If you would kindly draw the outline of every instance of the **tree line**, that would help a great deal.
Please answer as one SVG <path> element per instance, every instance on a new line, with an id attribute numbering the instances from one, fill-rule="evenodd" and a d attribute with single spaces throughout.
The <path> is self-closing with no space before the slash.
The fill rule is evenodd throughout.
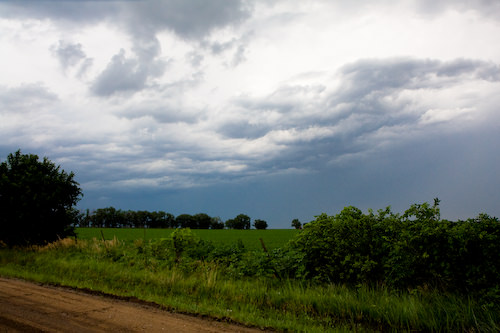
<path id="1" fill-rule="evenodd" d="M 179 228 L 202 229 L 250 229 L 252 225 L 250 216 L 244 214 L 240 214 L 235 217 L 224 222 L 220 217 L 212 217 L 205 213 L 193 214 L 181 214 L 177 216 L 163 211 L 147 211 L 141 210 L 137 211 L 129 210 L 122 210 L 111 207 L 101 208 L 92 211 L 88 210 L 79 213 L 75 223 L 75 227 L 98 227 L 121 228 Z M 254 229 L 265 229 L 269 226 L 265 220 L 257 219 L 253 223 Z"/>

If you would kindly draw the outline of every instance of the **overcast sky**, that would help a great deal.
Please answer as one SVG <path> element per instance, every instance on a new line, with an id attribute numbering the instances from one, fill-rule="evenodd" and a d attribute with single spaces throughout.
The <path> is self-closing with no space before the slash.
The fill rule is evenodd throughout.
<path id="1" fill-rule="evenodd" d="M 227 220 L 240 213 L 268 221 L 271 228 L 289 228 L 294 217 L 306 223 L 321 213 L 335 214 L 347 205 L 376 210 L 391 205 L 395 212 L 402 212 L 413 203 L 432 202 L 435 196 L 441 199 L 442 218 L 467 219 L 483 212 L 500 217 L 500 2 L 495 0 L 345 1 L 238 1 L 234 0 L 96 1 L 1 1 L 0 6 L 0 160 L 16 150 L 46 156 L 67 171 L 74 171 L 84 193 L 79 209 L 113 207 L 124 209 L 164 210 L 175 215 L 205 213 Z"/>

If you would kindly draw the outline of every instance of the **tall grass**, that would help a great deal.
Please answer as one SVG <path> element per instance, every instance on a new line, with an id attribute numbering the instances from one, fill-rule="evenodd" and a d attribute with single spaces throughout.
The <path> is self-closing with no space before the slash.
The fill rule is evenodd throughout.
<path id="1" fill-rule="evenodd" d="M 110 240 L 78 240 L 66 239 L 44 246 L 21 250 L 0 249 L 0 275 L 87 289 L 154 302 L 168 309 L 188 313 L 194 313 L 262 328 L 271 328 L 281 331 L 318 332 L 359 330 L 364 331 L 393 330 L 442 331 L 500 331 L 500 314 L 494 309 L 482 307 L 473 300 L 424 290 L 411 293 L 396 292 L 383 287 L 371 288 L 364 286 L 354 289 L 332 284 L 320 285 L 305 281 L 267 278 L 235 278 L 214 262 L 192 261 L 183 261 L 177 264 L 144 251 L 145 241 L 140 239 L 134 243 L 126 243 L 115 238 Z"/>

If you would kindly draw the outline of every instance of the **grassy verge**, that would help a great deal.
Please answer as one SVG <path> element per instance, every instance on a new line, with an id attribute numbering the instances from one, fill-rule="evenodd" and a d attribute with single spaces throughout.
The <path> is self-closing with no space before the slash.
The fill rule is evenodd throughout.
<path id="1" fill-rule="evenodd" d="M 153 302 L 175 311 L 200 314 L 225 320 L 230 320 L 262 328 L 272 328 L 279 331 L 320 332 L 357 330 L 362 331 L 395 330 L 434 331 L 500 331 L 500 312 L 479 305 L 473 300 L 426 291 L 411 293 L 394 292 L 383 287 L 375 288 L 362 287 L 354 289 L 336 285 L 319 285 L 293 280 L 280 280 L 268 278 L 238 278 L 225 274 L 223 269 L 211 262 L 187 261 L 172 265 L 166 262 L 137 251 L 138 246 L 116 240 L 104 241 L 91 240 L 75 242 L 69 238 L 43 247 L 20 250 L 0 249 L 0 275 L 41 282 L 94 290 L 121 296 L 135 297 L 139 299 Z"/>

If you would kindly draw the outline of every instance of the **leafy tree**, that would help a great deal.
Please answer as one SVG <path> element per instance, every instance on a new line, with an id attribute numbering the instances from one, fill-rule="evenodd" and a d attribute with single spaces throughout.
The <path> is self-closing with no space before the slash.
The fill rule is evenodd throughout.
<path id="1" fill-rule="evenodd" d="M 98 209 L 93 213 L 92 218 L 92 225 L 95 227 L 107 227 L 112 228 L 121 227 L 121 215 L 119 210 L 117 210 L 113 207 L 109 207 L 103 208 Z"/>
<path id="2" fill-rule="evenodd" d="M 46 158 L 40 161 L 37 155 L 29 154 L 22 154 L 19 149 L 17 152 L 8 156 L 6 161 L 0 163 L 0 240 L 10 246 L 17 245 L 41 244 L 55 240 L 59 237 L 64 237 L 72 234 L 74 229 L 70 226 L 75 222 L 76 215 L 74 207 L 82 194 L 79 184 L 74 180 L 74 174 L 66 172 Z"/>
<path id="3" fill-rule="evenodd" d="M 181 214 L 176 217 L 176 224 L 181 228 L 187 228 L 196 229 L 198 228 L 198 224 L 197 221 L 192 215 L 188 214 Z"/>
<path id="4" fill-rule="evenodd" d="M 250 229 L 250 217 L 244 214 L 240 214 L 233 219 L 231 219 L 226 221 L 226 227 L 229 229 Z"/>
<path id="5" fill-rule="evenodd" d="M 175 218 L 172 214 L 164 212 L 165 211 L 159 211 L 155 212 L 151 212 L 151 223 L 150 227 L 153 228 L 167 228 L 172 227 L 172 226 L 175 222 Z"/>
<path id="6" fill-rule="evenodd" d="M 91 221 L 90 210 L 88 209 L 86 209 L 85 213 L 81 212 L 80 215 L 80 217 L 78 225 L 80 227 L 90 227 L 91 225 Z"/>
<path id="7" fill-rule="evenodd" d="M 209 229 L 211 224 L 211 217 L 208 215 L 204 213 L 200 213 L 193 216 L 196 221 L 197 228 L 202 229 Z"/>
<path id="8" fill-rule="evenodd" d="M 224 229 L 224 223 L 221 219 L 220 217 L 212 217 L 211 220 L 211 229 Z"/>
<path id="9" fill-rule="evenodd" d="M 256 219 L 253 224 L 255 228 L 255 229 L 259 229 L 264 230 L 268 227 L 268 223 L 264 220 L 258 219 Z"/>
<path id="10" fill-rule="evenodd" d="M 291 221 L 293 222 L 292 223 L 291 225 L 296 229 L 302 229 L 302 225 L 300 221 L 298 220 L 300 219 L 295 219 Z"/>

